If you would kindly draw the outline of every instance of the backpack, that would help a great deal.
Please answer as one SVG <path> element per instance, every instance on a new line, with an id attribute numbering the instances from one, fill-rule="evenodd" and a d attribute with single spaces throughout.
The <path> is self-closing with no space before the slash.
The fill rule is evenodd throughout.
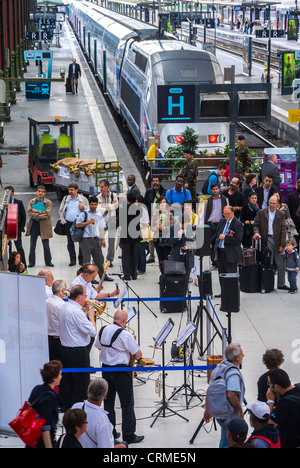
<path id="1" fill-rule="evenodd" d="M 229 402 L 227 396 L 227 384 L 226 377 L 228 372 L 233 369 L 240 375 L 239 369 L 235 365 L 229 366 L 224 365 L 220 364 L 215 370 L 212 374 L 211 381 L 207 389 L 208 409 L 212 417 L 220 419 L 227 419 L 231 418 L 234 410 L 232 406 Z"/>
<path id="2" fill-rule="evenodd" d="M 208 194 L 209 180 L 212 175 L 215 175 L 217 177 L 217 181 L 216 181 L 218 184 L 218 176 L 216 172 L 214 170 L 205 181 L 202 188 L 202 193 L 203 195 L 207 195 Z"/>
<path id="3" fill-rule="evenodd" d="M 84 228 L 78 228 L 76 227 L 77 221 L 78 216 L 73 222 L 70 228 L 71 237 L 73 242 L 80 242 L 82 239 L 84 231 Z M 84 212 L 84 221 L 82 222 L 86 222 L 87 220 L 88 214 L 86 210 Z"/>

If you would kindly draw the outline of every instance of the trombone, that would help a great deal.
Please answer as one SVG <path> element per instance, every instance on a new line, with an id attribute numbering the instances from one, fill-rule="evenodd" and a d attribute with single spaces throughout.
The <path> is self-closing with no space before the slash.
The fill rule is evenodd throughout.
<path id="1" fill-rule="evenodd" d="M 110 318 L 114 319 L 114 317 L 107 312 L 105 311 L 106 307 L 106 302 L 102 302 L 100 303 L 96 301 L 88 300 L 87 300 L 84 302 L 88 305 L 89 305 L 95 309 L 95 321 L 98 317 L 99 318 L 110 325 L 112 323 L 100 316 L 104 313 Z M 131 332 L 134 337 L 135 335 L 135 331 L 127 325 L 126 324 L 126 329 Z"/>
<path id="2" fill-rule="evenodd" d="M 105 322 L 110 325 L 112 323 L 100 316 L 104 313 L 109 317 L 113 319 L 114 319 L 114 317 L 105 311 L 106 307 L 106 302 L 101 302 L 89 300 L 86 300 L 85 303 L 95 309 L 95 321 L 99 318 Z M 71 291 L 69 289 L 65 288 L 60 288 L 60 293 L 63 297 L 67 299 L 68 298 Z M 126 329 L 131 332 L 134 337 L 135 335 L 135 331 L 127 325 L 126 324 Z"/>

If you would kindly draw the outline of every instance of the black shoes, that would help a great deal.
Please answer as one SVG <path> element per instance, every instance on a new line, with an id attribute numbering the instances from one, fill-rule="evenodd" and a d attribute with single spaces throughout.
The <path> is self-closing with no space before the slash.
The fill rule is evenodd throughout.
<path id="1" fill-rule="evenodd" d="M 109 281 L 110 282 L 114 281 L 114 279 L 110 277 L 107 275 L 106 275 L 104 279 L 104 281 Z"/>
<path id="2" fill-rule="evenodd" d="M 134 434 L 127 439 L 123 439 L 129 444 L 134 444 L 139 443 L 144 440 L 144 436 L 139 436 L 135 434 Z"/>
<path id="3" fill-rule="evenodd" d="M 50 267 L 54 267 L 54 265 L 51 261 L 50 263 L 46 264 L 46 266 Z"/>

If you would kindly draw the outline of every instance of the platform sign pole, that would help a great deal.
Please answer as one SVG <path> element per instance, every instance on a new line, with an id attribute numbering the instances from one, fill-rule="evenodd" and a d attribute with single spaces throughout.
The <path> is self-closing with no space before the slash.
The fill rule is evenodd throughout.
<path id="1" fill-rule="evenodd" d="M 235 140 L 236 126 L 235 122 L 230 122 L 230 129 L 229 148 L 229 183 L 234 178 L 235 174 Z"/>

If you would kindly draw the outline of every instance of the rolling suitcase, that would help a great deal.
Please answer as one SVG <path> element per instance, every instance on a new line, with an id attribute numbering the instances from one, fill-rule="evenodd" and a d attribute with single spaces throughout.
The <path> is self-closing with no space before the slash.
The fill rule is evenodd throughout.
<path id="1" fill-rule="evenodd" d="M 261 291 L 260 272 L 260 267 L 257 263 L 249 266 L 240 266 L 239 270 L 240 278 L 240 289 L 242 292 L 251 293 L 257 293 Z"/>
<path id="2" fill-rule="evenodd" d="M 66 89 L 66 92 L 72 92 L 71 81 L 72 80 L 68 77 L 67 76 L 65 85 Z"/>
<path id="3" fill-rule="evenodd" d="M 187 275 L 170 275 L 162 274 L 159 281 L 160 291 L 160 298 L 187 297 L 188 281 Z M 160 308 L 161 312 L 166 313 L 174 313 L 181 312 L 187 309 L 187 304 L 186 300 L 176 300 L 172 301 L 170 300 L 166 301 L 160 300 Z"/>

